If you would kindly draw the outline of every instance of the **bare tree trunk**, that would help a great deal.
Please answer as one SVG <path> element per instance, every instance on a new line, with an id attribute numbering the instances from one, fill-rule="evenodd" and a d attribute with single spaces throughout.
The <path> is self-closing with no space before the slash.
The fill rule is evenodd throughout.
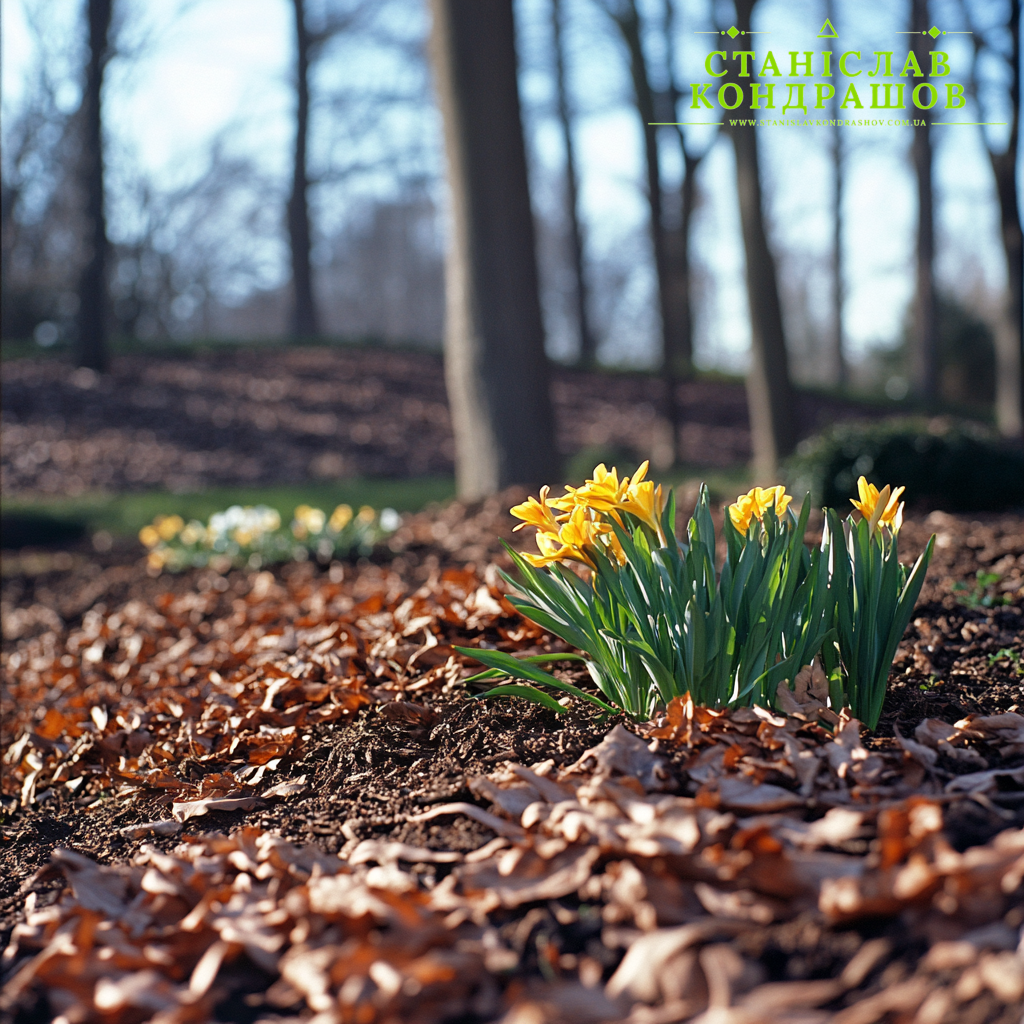
<path id="1" fill-rule="evenodd" d="M 928 407 L 934 405 L 939 397 L 938 336 L 934 273 L 934 194 L 932 168 L 932 149 L 928 116 L 923 116 L 915 119 L 912 151 L 918 191 L 917 255 L 914 327 L 911 338 L 911 375 L 915 393 Z M 927 71 L 930 59 L 929 37 L 921 33 L 929 27 L 928 0 L 911 0 L 912 47 L 922 69 Z"/>
<path id="2" fill-rule="evenodd" d="M 735 151 L 739 208 L 746 260 L 746 274 L 751 330 L 751 359 L 746 381 L 753 450 L 753 469 L 757 481 L 772 481 L 776 475 L 780 461 L 794 450 L 797 436 L 793 391 L 788 370 L 788 359 L 775 264 L 768 242 L 764 224 L 756 127 L 752 125 L 728 125 Z M 736 0 L 736 28 L 750 32 L 754 0 Z M 749 89 L 744 87 L 744 101 L 736 112 L 736 119 L 750 120 L 754 117 L 748 97 Z M 741 79 L 736 83 L 745 87 L 748 83 Z"/>
<path id="3" fill-rule="evenodd" d="M 462 499 L 476 499 L 514 483 L 552 483 L 558 477 L 558 464 L 538 290 L 534 234 L 518 93 L 512 0 L 430 0 L 433 19 L 431 45 L 437 91 L 444 124 L 452 218 L 446 277 L 447 307 L 445 334 L 446 379 L 456 443 L 457 490 Z"/>
<path id="4" fill-rule="evenodd" d="M 589 292 L 585 272 L 582 231 L 579 215 L 578 180 L 565 66 L 565 48 L 563 36 L 564 14 L 561 0 L 552 0 L 552 22 L 555 56 L 555 72 L 558 116 L 561 127 L 566 157 L 566 208 L 569 220 L 571 252 L 576 288 L 576 300 L 579 335 L 578 365 L 589 368 L 596 363 L 596 341 L 591 327 L 589 315 Z"/>
<path id="5" fill-rule="evenodd" d="M 684 166 L 684 176 L 680 190 L 680 222 L 677 230 L 669 233 L 666 242 L 668 253 L 671 309 L 670 322 L 672 336 L 669 351 L 674 375 L 684 379 L 690 376 L 693 370 L 693 320 L 691 291 L 690 234 L 697 197 L 695 175 L 704 154 L 694 155 L 687 151 L 681 132 L 680 143 Z"/>
<path id="6" fill-rule="evenodd" d="M 838 90 L 833 99 L 833 120 L 831 154 L 833 166 L 833 208 L 832 213 L 833 241 L 832 291 L 834 327 L 832 361 L 833 383 L 840 390 L 848 385 L 848 370 L 845 353 L 844 318 L 845 294 L 843 247 L 843 226 L 844 159 L 842 129 L 839 123 L 840 118 L 839 95 Z M 826 0 L 826 18 L 835 27 L 834 0 Z"/>
<path id="7" fill-rule="evenodd" d="M 676 362 L 673 342 L 671 292 L 658 148 L 654 98 L 643 48 L 640 18 L 636 0 L 627 0 L 612 16 L 627 46 L 636 105 L 642 126 L 651 233 L 658 292 L 662 347 L 661 370 L 663 385 L 663 417 L 651 457 L 656 468 L 667 468 L 678 461 L 679 412 L 676 391 Z"/>
<path id="8" fill-rule="evenodd" d="M 677 231 L 669 234 L 666 245 L 668 252 L 670 288 L 669 347 L 675 372 L 685 379 L 693 372 L 693 324 L 690 261 L 690 233 L 697 195 L 695 174 L 707 150 L 700 154 L 694 154 L 687 147 L 686 136 L 682 125 L 676 124 L 676 131 L 684 166 L 680 197 L 680 223 Z M 669 103 L 673 116 L 677 116 L 680 92 L 675 75 L 675 8 L 673 0 L 664 0 L 663 30 Z"/>
<path id="9" fill-rule="evenodd" d="M 1018 437 L 1024 436 L 1024 236 L 1017 190 L 1017 173 L 1021 115 L 1021 0 L 1011 0 L 1008 28 L 1011 41 L 1010 64 L 1010 134 L 1006 150 L 1000 154 L 988 147 L 999 202 L 1001 235 L 1007 264 L 1008 292 L 1007 312 L 996 333 L 997 349 L 997 423 L 1003 436 Z"/>
<path id="10" fill-rule="evenodd" d="M 293 336 L 300 338 L 316 337 L 319 333 L 318 317 L 313 291 L 311 256 L 311 233 L 308 203 L 308 180 L 307 153 L 309 129 L 309 86 L 310 36 L 305 15 L 305 0 L 293 0 L 296 32 L 296 129 L 294 153 L 292 190 L 287 207 L 287 218 L 291 252 L 293 304 L 291 325 Z"/>
<path id="11" fill-rule="evenodd" d="M 105 217 L 104 190 L 104 166 L 102 128 L 102 89 L 105 66 L 108 58 L 108 39 L 112 13 L 112 0 L 88 0 L 87 11 L 89 38 L 89 51 L 83 100 L 81 174 L 88 253 L 79 281 L 77 360 L 79 365 L 101 371 L 105 370 L 108 362 L 107 339 L 107 323 L 108 305 L 106 264 L 108 248 Z"/>

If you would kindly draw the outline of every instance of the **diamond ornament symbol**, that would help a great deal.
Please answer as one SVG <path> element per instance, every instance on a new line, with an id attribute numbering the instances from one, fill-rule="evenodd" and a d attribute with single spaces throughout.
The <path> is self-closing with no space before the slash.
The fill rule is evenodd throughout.
<path id="1" fill-rule="evenodd" d="M 928 34 L 934 39 L 940 34 L 940 30 L 935 26 L 934 26 L 929 30 Z"/>
<path id="2" fill-rule="evenodd" d="M 731 26 L 727 33 L 731 38 L 735 39 L 739 32 L 739 30 L 735 26 Z"/>

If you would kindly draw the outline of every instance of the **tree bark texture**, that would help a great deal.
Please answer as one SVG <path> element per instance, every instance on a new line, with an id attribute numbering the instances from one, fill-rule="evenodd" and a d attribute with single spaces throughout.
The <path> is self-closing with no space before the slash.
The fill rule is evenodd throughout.
<path id="1" fill-rule="evenodd" d="M 917 248 L 914 317 L 911 339 L 910 365 L 914 394 L 928 406 L 935 405 L 939 394 L 938 329 L 934 274 L 934 193 L 932 168 L 933 154 L 928 117 L 915 118 L 912 152 L 917 185 L 918 198 Z M 921 67 L 926 73 L 930 65 L 931 39 L 920 33 L 930 27 L 927 0 L 911 0 L 912 47 Z"/>
<path id="2" fill-rule="evenodd" d="M 997 420 L 1001 434 L 1012 437 L 1024 437 L 1024 239 L 1017 188 L 1018 152 L 1020 140 L 1021 102 L 1021 0 L 1011 0 L 1008 27 L 1011 41 L 1010 64 L 1010 134 L 1006 149 L 1000 153 L 988 148 L 1000 208 L 1000 231 L 1006 259 L 1008 279 L 1007 313 L 996 334 L 997 362 Z"/>
<path id="3" fill-rule="evenodd" d="M 697 200 L 696 173 L 710 146 L 697 155 L 687 147 L 686 134 L 682 125 L 676 124 L 675 130 L 685 171 L 680 186 L 680 220 L 677 228 L 666 232 L 667 269 L 670 285 L 669 308 L 669 335 L 668 350 L 671 354 L 674 375 L 687 379 L 693 372 L 693 323 L 690 254 L 690 233 Z M 677 117 L 681 93 L 676 77 L 675 19 L 676 15 L 674 0 L 663 0 L 663 25 L 666 74 L 668 85 L 669 108 Z"/>
<path id="4" fill-rule="evenodd" d="M 839 93 L 833 98 L 833 118 L 831 154 L 833 166 L 833 204 L 832 217 L 833 239 L 832 293 L 834 326 L 832 360 L 833 385 L 843 390 L 848 384 L 848 370 L 845 353 L 844 311 L 846 294 L 845 289 L 843 247 L 844 226 L 843 221 L 844 168 L 843 136 L 840 121 Z M 835 26 L 834 0 L 826 0 L 826 16 L 830 23 Z"/>
<path id="5" fill-rule="evenodd" d="M 89 48 L 83 99 L 81 171 L 86 239 L 86 259 L 80 275 L 78 292 L 79 304 L 77 328 L 77 361 L 79 365 L 103 372 L 108 364 L 108 324 L 107 263 L 108 245 L 105 216 L 103 136 L 102 121 L 102 90 L 105 67 L 108 59 L 108 39 L 112 13 L 112 0 L 88 0 L 86 11 L 88 26 Z"/>
<path id="6" fill-rule="evenodd" d="M 627 0 L 612 16 L 627 47 L 636 106 L 643 134 L 647 193 L 650 212 L 650 227 L 657 284 L 661 332 L 661 371 L 663 383 L 663 418 L 651 457 L 656 468 L 666 468 L 678 461 L 679 412 L 676 391 L 676 359 L 672 326 L 672 290 L 669 278 L 669 258 L 664 220 L 664 209 L 658 149 L 657 128 L 652 125 L 655 120 L 655 102 L 643 46 L 641 22 L 636 0 Z"/>
<path id="7" fill-rule="evenodd" d="M 746 260 L 746 276 L 751 332 L 751 356 L 746 382 L 753 451 L 753 470 L 757 482 L 774 482 L 780 461 L 794 450 L 797 438 L 793 391 L 789 374 L 788 359 L 775 264 L 768 242 L 764 223 L 756 127 L 728 125 L 727 129 L 734 144 L 739 209 Z M 749 32 L 755 0 L 736 0 L 736 28 Z M 744 102 L 736 111 L 735 118 L 747 120 L 754 117 L 748 98 L 750 90 L 748 86 L 744 92 Z M 736 83 L 747 87 L 749 82 L 740 78 Z"/>
<path id="8" fill-rule="evenodd" d="M 455 436 L 457 491 L 463 499 L 477 499 L 509 485 L 555 483 L 559 472 L 539 298 L 534 235 L 518 91 L 512 0 L 430 0 L 433 19 L 431 45 L 437 93 L 443 118 L 451 203 L 451 233 L 446 271 L 445 374 Z"/>
<path id="9" fill-rule="evenodd" d="M 563 138 L 566 163 L 566 210 L 569 223 L 571 256 L 575 280 L 576 307 L 579 336 L 578 365 L 589 368 L 596 364 L 596 342 L 589 318 L 589 292 L 585 270 L 583 237 L 579 214 L 578 185 L 572 118 L 566 78 L 564 28 L 564 12 L 561 0 L 552 0 L 552 25 L 555 56 L 555 68 L 557 111 Z"/>
<path id="10" fill-rule="evenodd" d="M 292 189 L 287 208 L 287 220 L 291 253 L 292 279 L 292 307 L 291 330 L 295 338 L 313 338 L 320 333 L 313 287 L 311 256 L 311 232 L 308 202 L 308 149 L 310 94 L 309 88 L 310 36 L 305 15 L 305 0 L 293 0 L 296 35 L 296 127 L 294 151 Z"/>

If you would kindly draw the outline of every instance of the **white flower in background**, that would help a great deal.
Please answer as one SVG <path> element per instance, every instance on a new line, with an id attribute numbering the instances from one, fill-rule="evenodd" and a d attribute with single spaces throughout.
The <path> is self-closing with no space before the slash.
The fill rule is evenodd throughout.
<path id="1" fill-rule="evenodd" d="M 401 515 L 391 507 L 386 507 L 381 510 L 379 521 L 381 530 L 390 533 L 397 529 L 401 523 Z"/>

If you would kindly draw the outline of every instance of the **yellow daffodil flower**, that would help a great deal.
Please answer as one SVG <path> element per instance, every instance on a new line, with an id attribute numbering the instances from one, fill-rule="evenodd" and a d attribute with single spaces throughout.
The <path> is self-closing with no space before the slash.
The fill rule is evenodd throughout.
<path id="1" fill-rule="evenodd" d="M 559 529 L 559 525 L 548 501 L 549 486 L 545 486 L 540 489 L 539 500 L 529 496 L 527 501 L 511 508 L 511 514 L 524 521 L 513 528 L 513 533 L 530 525 L 535 526 L 540 530 L 557 536 Z"/>
<path id="2" fill-rule="evenodd" d="M 625 497 L 630 478 L 624 478 L 620 483 L 615 466 L 609 471 L 603 463 L 595 467 L 593 478 L 589 479 L 579 488 L 567 487 L 565 496 L 551 502 L 557 508 L 568 511 L 574 506 L 583 506 L 599 512 L 611 512 L 620 506 Z"/>
<path id="3" fill-rule="evenodd" d="M 755 487 L 746 494 L 738 496 L 737 500 L 727 508 L 728 513 L 733 524 L 741 534 L 746 534 L 753 519 L 761 520 L 768 509 L 774 507 L 777 516 L 782 516 L 792 500 L 792 496 L 786 494 L 784 485 L 778 485 L 768 488 Z"/>
<path id="4" fill-rule="evenodd" d="M 665 500 L 662 487 L 644 479 L 650 463 L 645 461 L 639 468 L 627 488 L 623 499 L 619 504 L 619 508 L 636 516 L 646 525 L 657 533 L 660 542 L 663 546 L 668 542 L 661 528 L 661 517 L 665 508 Z"/>
<path id="5" fill-rule="evenodd" d="M 309 533 L 316 534 L 322 531 L 326 522 L 326 516 L 322 510 L 305 505 L 300 505 L 295 509 L 292 527 L 292 532 L 297 539 L 304 539 Z"/>
<path id="6" fill-rule="evenodd" d="M 328 523 L 331 530 L 335 532 L 340 532 L 353 519 L 353 509 L 347 504 L 339 504 L 332 513 Z"/>
<path id="7" fill-rule="evenodd" d="M 154 526 L 161 539 L 165 541 L 171 541 L 184 528 L 185 524 L 180 515 L 172 515 L 170 516 L 158 516 L 154 521 Z"/>
<path id="8" fill-rule="evenodd" d="M 170 557 L 170 553 L 163 549 L 157 549 L 149 552 L 147 559 L 147 564 L 150 569 L 154 571 L 160 571 L 167 563 Z"/>
<path id="9" fill-rule="evenodd" d="M 523 552 L 523 557 L 536 568 L 542 568 L 554 562 L 560 562 L 565 559 L 573 557 L 572 549 L 568 545 L 561 544 L 557 536 L 544 532 L 538 532 L 536 536 L 536 542 L 540 553 L 536 555 L 528 552 Z"/>
<path id="10" fill-rule="evenodd" d="M 140 530 L 138 535 L 140 540 L 146 547 L 151 549 L 156 547 L 160 542 L 161 538 L 156 528 L 151 525 L 147 525 Z"/>
<path id="11" fill-rule="evenodd" d="M 880 491 L 863 476 L 858 479 L 859 500 L 851 499 L 853 505 L 869 523 L 869 530 L 873 531 L 881 524 L 886 524 L 893 533 L 898 532 L 902 525 L 903 513 L 903 503 L 898 501 L 905 488 L 901 486 L 892 491 L 887 483 Z"/>
<path id="12" fill-rule="evenodd" d="M 193 520 L 187 524 L 181 533 L 179 538 L 182 544 L 190 546 L 203 540 L 206 534 L 205 527 L 197 521 Z"/>

